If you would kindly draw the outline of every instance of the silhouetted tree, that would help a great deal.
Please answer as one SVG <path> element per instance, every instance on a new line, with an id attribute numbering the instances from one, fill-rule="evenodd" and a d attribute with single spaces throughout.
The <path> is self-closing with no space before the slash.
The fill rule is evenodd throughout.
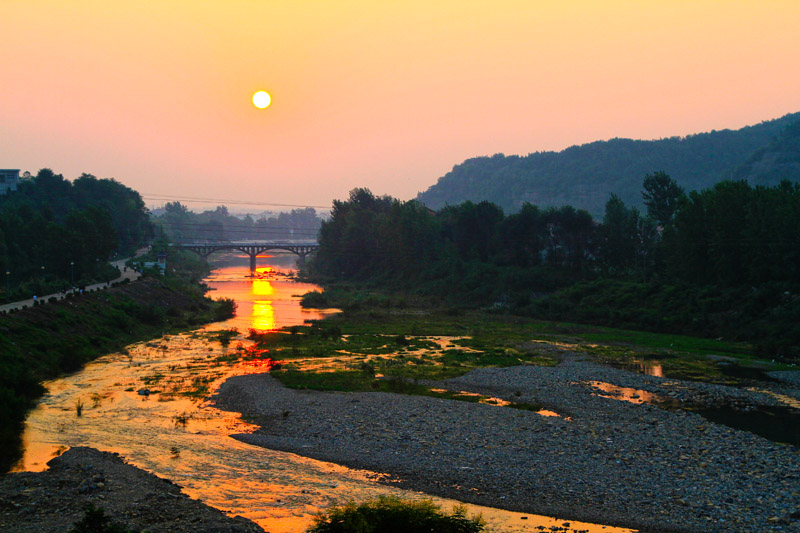
<path id="1" fill-rule="evenodd" d="M 645 176 L 643 183 L 644 190 L 641 194 L 647 209 L 648 216 L 655 220 L 660 226 L 665 227 L 670 224 L 678 208 L 681 201 L 685 200 L 685 194 L 683 189 L 671 178 L 664 171 L 660 171 Z"/>

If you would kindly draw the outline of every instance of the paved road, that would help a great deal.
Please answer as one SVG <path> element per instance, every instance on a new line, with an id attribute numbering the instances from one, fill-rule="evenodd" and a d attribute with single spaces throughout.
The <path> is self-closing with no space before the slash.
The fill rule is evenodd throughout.
<path id="1" fill-rule="evenodd" d="M 111 283 L 118 282 L 127 279 L 133 281 L 139 278 L 141 274 L 130 268 L 126 269 L 124 265 L 131 258 L 126 258 L 109 263 L 120 271 L 120 276 L 108 283 L 99 283 L 91 285 L 85 287 L 85 291 L 92 291 L 101 290 L 109 287 Z M 29 299 L 10 303 L 0 306 L 0 311 L 18 310 L 24 307 L 32 307 L 34 299 Z M 54 297 L 57 299 L 63 299 L 66 293 L 62 292 L 41 296 L 37 295 L 37 300 L 49 299 Z M 148 250 L 144 249 L 136 252 L 136 257 L 140 256 Z"/>

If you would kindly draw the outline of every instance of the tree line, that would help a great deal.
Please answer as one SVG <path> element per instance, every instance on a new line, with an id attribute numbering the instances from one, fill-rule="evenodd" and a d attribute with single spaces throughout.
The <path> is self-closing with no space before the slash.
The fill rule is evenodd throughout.
<path id="1" fill-rule="evenodd" d="M 541 208 L 526 202 L 518 212 L 508 215 L 491 202 L 467 202 L 433 211 L 414 200 L 405 202 L 386 196 L 375 196 L 367 189 L 354 189 L 346 201 L 334 201 L 332 216 L 320 229 L 320 249 L 307 268 L 310 276 L 321 281 L 335 279 L 402 287 L 446 301 L 498 306 L 545 317 L 580 320 L 691 333 L 744 335 L 758 323 L 736 326 L 750 318 L 775 313 L 775 325 L 800 317 L 800 304 L 794 295 L 800 282 L 800 185 L 785 181 L 776 186 L 752 186 L 744 181 L 724 181 L 702 191 L 687 193 L 665 172 L 646 174 L 641 193 L 646 212 L 627 205 L 614 194 L 607 200 L 602 220 L 596 220 L 586 211 L 569 206 Z M 610 291 L 640 310 L 621 320 L 626 307 L 600 295 Z M 800 329 L 781 340 L 782 349 L 800 345 Z M 657 294 L 671 290 L 678 293 L 659 304 Z M 774 331 L 767 327 L 752 337 L 775 337 Z M 742 290 L 747 291 L 761 304 L 741 299 Z M 727 315 L 738 312 L 735 320 Z"/>
<path id="2" fill-rule="evenodd" d="M 179 202 L 168 202 L 163 209 L 152 217 L 160 236 L 176 242 L 222 241 L 263 240 L 271 241 L 286 240 L 314 240 L 322 220 L 312 207 L 295 209 L 290 212 L 282 212 L 275 216 L 254 218 L 250 215 L 240 217 L 230 214 L 226 206 L 219 206 L 212 210 L 195 213 Z"/>
<path id="3" fill-rule="evenodd" d="M 5 301 L 61 289 L 68 284 L 108 277 L 108 260 L 114 254 L 129 254 L 152 237 L 152 228 L 143 200 L 137 192 L 112 179 L 99 179 L 89 174 L 83 174 L 72 182 L 48 169 L 42 169 L 35 176 L 22 180 L 17 190 L 0 197 L 0 284 Z"/>

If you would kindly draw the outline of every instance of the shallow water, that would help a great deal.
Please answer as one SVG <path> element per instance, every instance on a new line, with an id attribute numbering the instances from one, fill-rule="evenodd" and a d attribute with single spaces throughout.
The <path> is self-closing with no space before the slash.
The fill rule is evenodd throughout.
<path id="1" fill-rule="evenodd" d="M 618 386 L 610 383 L 597 381 L 591 381 L 587 383 L 597 390 L 604 394 L 598 394 L 600 397 L 613 399 L 636 404 L 649 403 L 658 403 L 664 400 L 656 395 L 647 391 L 638 389 Z"/>
<path id="2" fill-rule="evenodd" d="M 336 312 L 335 310 L 313 310 L 299 307 L 299 295 L 319 289 L 316 285 L 297 282 L 290 277 L 294 260 L 294 255 L 259 256 L 256 277 L 249 276 L 249 261 L 248 257 L 227 255 L 211 262 L 215 269 L 204 282 L 212 289 L 208 294 L 213 298 L 225 297 L 234 299 L 237 303 L 237 315 L 229 320 L 208 325 L 205 329 L 216 329 L 237 328 L 246 335 L 248 329 L 271 330 L 303 323 L 307 320 L 320 319 Z"/>
<path id="3" fill-rule="evenodd" d="M 784 406 L 761 406 L 745 411 L 728 406 L 697 409 L 693 410 L 710 421 L 737 429 L 750 432 L 778 443 L 787 444 L 800 448 L 800 410 Z"/>
<path id="4" fill-rule="evenodd" d="M 17 470 L 42 471 L 50 458 L 71 446 L 89 446 L 122 454 L 130 463 L 180 484 L 186 493 L 226 512 L 250 518 L 272 533 L 304 532 L 315 513 L 330 506 L 391 494 L 404 498 L 428 498 L 422 494 L 381 485 L 373 481 L 381 474 L 362 471 L 245 444 L 231 438 L 231 434 L 248 432 L 253 428 L 235 414 L 217 410 L 202 398 L 230 376 L 264 371 L 253 364 L 224 362 L 239 342 L 246 346 L 248 341 L 236 338 L 228 348 L 209 338 L 213 330 L 235 327 L 244 332 L 249 328 L 268 329 L 300 323 L 330 313 L 299 309 L 296 296 L 315 287 L 287 280 L 287 259 L 269 259 L 258 278 L 249 278 L 247 258 L 226 258 L 207 281 L 215 289 L 211 296 L 236 298 L 239 312 L 236 318 L 197 331 L 128 346 L 127 353 L 110 354 L 89 364 L 83 371 L 45 384 L 49 391 L 28 418 L 24 436 L 25 454 Z M 468 505 L 471 514 L 480 512 L 494 531 L 525 532 L 562 527 L 566 520 Z M 568 530 L 619 532 L 628 530 L 570 521 Z M 432 498 L 447 509 L 459 502 Z"/>

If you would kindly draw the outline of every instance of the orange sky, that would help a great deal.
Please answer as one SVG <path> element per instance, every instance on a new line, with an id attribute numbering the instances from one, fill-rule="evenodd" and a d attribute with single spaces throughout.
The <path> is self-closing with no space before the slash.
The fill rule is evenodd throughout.
<path id="1" fill-rule="evenodd" d="M 403 0 L 98 0 L 0 0 L 0 167 L 34 171 L 47 166 L 71 179 L 83 172 L 115 178 L 141 192 L 152 206 L 161 204 L 156 195 L 325 206 L 358 185 L 408 200 L 466 158 L 499 152 L 524 154 L 614 137 L 655 138 L 744 126 L 800 110 L 800 1 L 674 0 L 669 1 Z M 269 91 L 274 101 L 266 110 L 255 109 L 249 98 L 258 88 Z"/>

